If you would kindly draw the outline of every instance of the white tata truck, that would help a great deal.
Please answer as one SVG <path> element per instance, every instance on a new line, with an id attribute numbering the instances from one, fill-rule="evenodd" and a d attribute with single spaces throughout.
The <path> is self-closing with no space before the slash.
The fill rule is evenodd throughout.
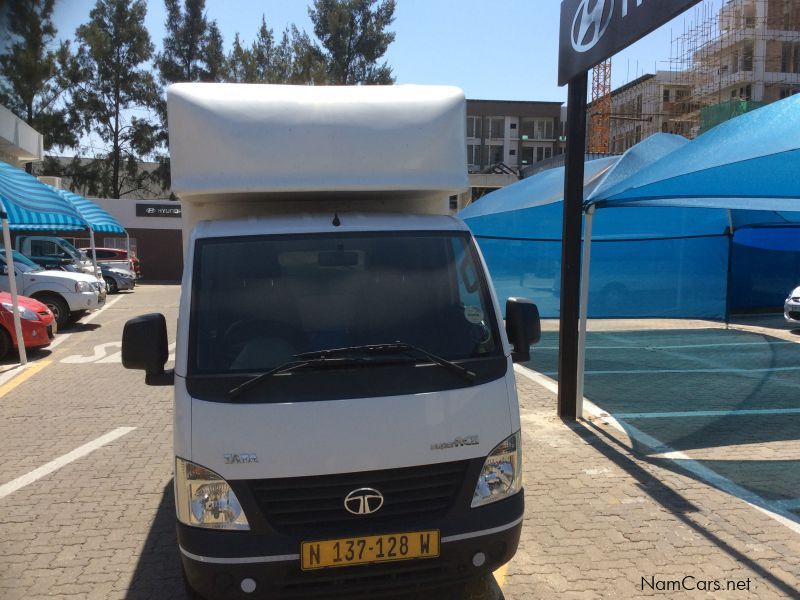
<path id="1" fill-rule="evenodd" d="M 189 592 L 205 598 L 375 598 L 388 594 L 439 599 L 469 579 L 481 577 L 511 559 L 517 548 L 523 514 L 521 439 L 513 360 L 526 360 L 540 333 L 537 307 L 524 299 L 507 300 L 505 321 L 474 238 L 462 221 L 448 215 L 448 197 L 467 187 L 464 95 L 458 88 L 411 86 L 318 87 L 222 84 L 175 84 L 167 90 L 173 189 L 182 200 L 185 256 L 174 371 L 164 371 L 168 355 L 165 317 L 156 313 L 129 320 L 123 334 L 123 366 L 145 371 L 148 385 L 174 385 L 175 496 L 179 550 Z"/>

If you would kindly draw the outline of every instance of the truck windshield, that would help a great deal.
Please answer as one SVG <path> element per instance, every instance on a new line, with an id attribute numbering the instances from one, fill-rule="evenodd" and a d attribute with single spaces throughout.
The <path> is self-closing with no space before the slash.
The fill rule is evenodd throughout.
<path id="1" fill-rule="evenodd" d="M 20 272 L 36 272 L 44 270 L 43 268 L 16 250 L 12 250 L 15 269 Z M 0 263 L 4 266 L 6 265 L 5 252 L 5 248 L 0 248 Z"/>
<path id="2" fill-rule="evenodd" d="M 188 375 L 201 375 L 266 372 L 290 361 L 299 354 L 367 345 L 398 343 L 410 344 L 449 361 L 468 362 L 503 355 L 487 283 L 467 232 L 434 232 L 352 233 L 338 235 L 318 234 L 202 239 L 196 243 Z"/>

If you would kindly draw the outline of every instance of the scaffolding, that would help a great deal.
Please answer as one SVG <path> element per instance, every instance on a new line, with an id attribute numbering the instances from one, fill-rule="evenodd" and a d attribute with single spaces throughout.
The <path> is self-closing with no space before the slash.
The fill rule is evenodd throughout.
<path id="1" fill-rule="evenodd" d="M 800 0 L 706 0 L 694 8 L 690 21 L 684 23 L 683 32 L 672 36 L 669 65 L 670 81 L 675 84 L 687 90 L 678 101 L 665 106 L 670 130 L 692 138 L 726 119 L 800 91 Z"/>
<path id="2" fill-rule="evenodd" d="M 592 96 L 590 112 L 588 151 L 592 153 L 605 153 L 609 151 L 612 106 L 611 97 L 611 58 L 593 67 L 592 76 Z"/>

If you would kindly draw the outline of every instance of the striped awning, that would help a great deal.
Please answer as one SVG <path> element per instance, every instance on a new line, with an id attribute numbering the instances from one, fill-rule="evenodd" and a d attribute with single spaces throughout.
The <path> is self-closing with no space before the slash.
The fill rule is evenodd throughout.
<path id="1" fill-rule="evenodd" d="M 51 188 L 72 205 L 93 231 L 99 232 L 126 234 L 126 230 L 106 211 L 90 200 L 69 191 L 55 188 Z"/>
<path id="2" fill-rule="evenodd" d="M 8 221 L 10 229 L 47 230 L 81 230 L 87 228 L 87 223 L 73 206 L 51 188 L 27 173 L 0 160 L 0 200 L 8 216 Z"/>

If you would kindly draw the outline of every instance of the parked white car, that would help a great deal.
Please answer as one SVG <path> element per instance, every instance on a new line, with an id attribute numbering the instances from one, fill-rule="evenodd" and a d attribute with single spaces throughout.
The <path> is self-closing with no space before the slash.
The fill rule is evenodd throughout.
<path id="1" fill-rule="evenodd" d="M 59 330 L 76 321 L 88 311 L 98 309 L 105 303 L 106 297 L 105 282 L 87 274 L 52 270 L 46 270 L 15 250 L 13 254 L 18 294 L 33 298 L 48 306 L 55 316 Z M 0 291 L 10 291 L 7 267 L 4 249 L 0 248 Z"/>
<path id="2" fill-rule="evenodd" d="M 798 286 L 790 293 L 785 302 L 784 313 L 786 320 L 791 324 L 796 324 L 800 325 L 800 286 Z"/>

